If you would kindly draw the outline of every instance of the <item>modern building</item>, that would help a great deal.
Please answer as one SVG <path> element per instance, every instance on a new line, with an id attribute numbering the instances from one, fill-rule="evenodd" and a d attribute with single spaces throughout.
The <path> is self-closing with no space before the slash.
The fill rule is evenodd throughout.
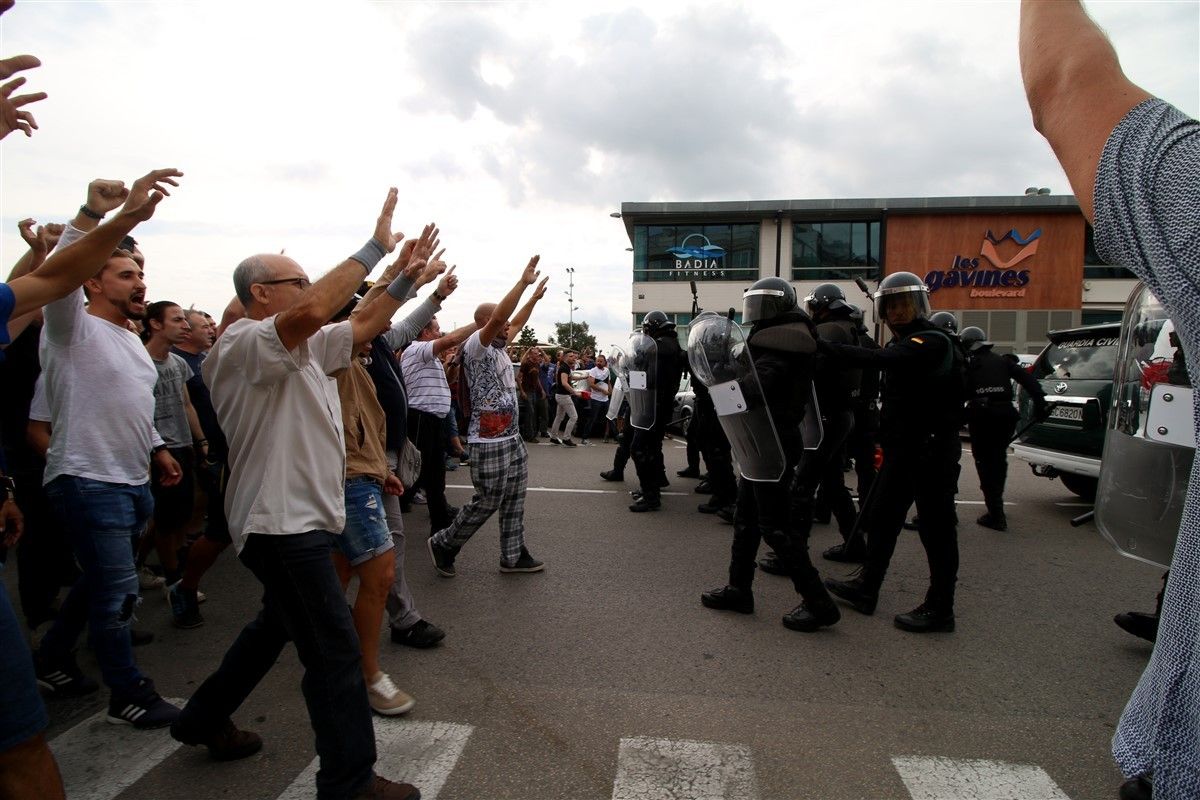
<path id="1" fill-rule="evenodd" d="M 693 281 L 701 309 L 740 312 L 742 291 L 758 278 L 781 275 L 792 282 L 801 298 L 820 283 L 837 282 L 849 300 L 865 309 L 869 326 L 874 324 L 871 302 L 855 281 L 862 280 L 872 292 L 884 275 L 899 271 L 913 272 L 926 280 L 934 309 L 955 312 L 961 325 L 982 327 L 1000 352 L 1035 353 L 1043 348 L 1048 330 L 1119 319 L 1125 301 L 1137 280 L 1127 269 L 1102 265 L 1092 246 L 1092 232 L 1073 196 L 1056 196 L 1031 190 L 1024 196 L 710 202 L 623 203 L 620 214 L 631 243 L 633 258 L 632 322 L 636 327 L 648 311 L 657 309 L 672 315 L 684 337 L 691 318 Z"/>

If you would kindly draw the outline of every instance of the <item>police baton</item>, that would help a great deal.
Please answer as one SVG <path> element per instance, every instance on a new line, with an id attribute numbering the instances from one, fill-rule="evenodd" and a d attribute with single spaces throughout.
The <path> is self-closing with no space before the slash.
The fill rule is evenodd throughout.
<path id="1" fill-rule="evenodd" d="M 865 499 L 860 497 L 860 510 L 850 534 L 845 541 L 845 545 L 848 549 L 855 541 L 862 541 L 865 531 L 864 524 L 872 511 L 880 482 L 878 470 Z"/>
<path id="2" fill-rule="evenodd" d="M 1028 423 L 1018 431 L 1014 435 L 1009 441 L 1008 446 L 1019 439 L 1029 430 L 1034 426 L 1044 421 L 1049 417 L 1052 410 L 1061 404 L 1053 401 L 1046 402 L 1042 414 L 1038 415 L 1033 415 Z"/>

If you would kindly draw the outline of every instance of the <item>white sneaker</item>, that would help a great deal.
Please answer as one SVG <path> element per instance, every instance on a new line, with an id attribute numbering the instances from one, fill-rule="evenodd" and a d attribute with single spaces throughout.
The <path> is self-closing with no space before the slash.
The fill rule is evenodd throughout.
<path id="1" fill-rule="evenodd" d="M 156 574 L 144 565 L 138 572 L 139 585 L 142 590 L 148 590 L 165 586 L 165 578 Z"/>
<path id="2" fill-rule="evenodd" d="M 410 696 L 396 687 L 388 675 L 384 672 L 380 672 L 368 682 L 368 698 L 370 706 L 375 712 L 385 716 L 401 715 L 411 710 L 415 705 L 415 700 Z"/>

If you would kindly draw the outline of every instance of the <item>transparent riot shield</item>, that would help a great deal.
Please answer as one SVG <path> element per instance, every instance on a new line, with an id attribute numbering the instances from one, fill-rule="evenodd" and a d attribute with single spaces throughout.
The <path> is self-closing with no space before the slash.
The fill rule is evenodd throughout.
<path id="1" fill-rule="evenodd" d="M 1164 308 L 1145 286 L 1140 283 L 1130 295 L 1124 314 L 1109 417 L 1095 507 L 1095 521 L 1102 534 L 1125 556 L 1166 568 L 1171 561 L 1194 458 L 1194 430 L 1192 412 L 1192 393 L 1177 336 Z"/>
<path id="2" fill-rule="evenodd" d="M 703 315 L 694 320 L 689 330 L 688 356 L 693 376 L 709 389 L 719 421 L 728 439 L 740 473 L 747 480 L 762 482 L 775 482 L 783 477 L 786 466 L 786 458 L 773 420 L 767 405 L 742 329 L 729 318 L 716 315 Z"/>
<path id="3" fill-rule="evenodd" d="M 608 356 L 608 362 L 618 377 L 613 382 L 608 410 L 606 415 L 609 420 L 614 420 L 618 417 L 626 395 L 627 371 L 625 364 L 625 353 L 619 348 L 613 348 Z"/>
<path id="4" fill-rule="evenodd" d="M 651 337 L 641 333 L 635 333 L 630 336 L 625 349 L 625 389 L 630 406 L 630 424 L 639 429 L 650 430 L 656 422 L 656 406 L 657 384 L 656 379 L 657 345 Z"/>

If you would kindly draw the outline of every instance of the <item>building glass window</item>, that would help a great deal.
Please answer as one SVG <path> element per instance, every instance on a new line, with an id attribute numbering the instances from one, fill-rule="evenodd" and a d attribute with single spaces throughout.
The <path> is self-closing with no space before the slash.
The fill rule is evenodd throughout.
<path id="1" fill-rule="evenodd" d="M 857 277 L 879 278 L 880 252 L 880 221 L 814 222 L 793 221 L 792 279 L 809 281 L 815 280 L 828 281 L 851 280 Z"/>
<path id="2" fill-rule="evenodd" d="M 693 224 L 689 225 L 634 225 L 634 281 L 753 281 L 759 277 L 758 250 L 759 224 Z"/>
<path id="3" fill-rule="evenodd" d="M 1088 223 L 1085 232 L 1084 278 L 1108 279 L 1137 279 L 1136 273 L 1124 267 L 1107 265 L 1101 258 L 1095 248 L 1093 227 Z"/>

